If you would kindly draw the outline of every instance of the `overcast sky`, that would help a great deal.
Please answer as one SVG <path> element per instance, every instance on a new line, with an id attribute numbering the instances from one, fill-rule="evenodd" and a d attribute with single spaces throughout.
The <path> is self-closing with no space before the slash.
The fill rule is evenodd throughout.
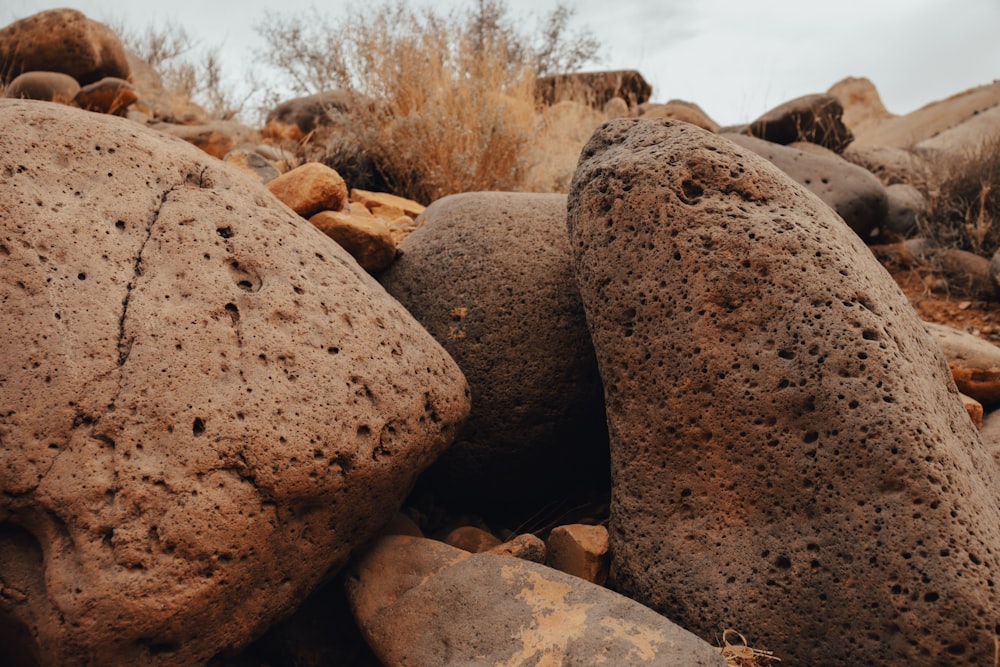
<path id="1" fill-rule="evenodd" d="M 654 102 L 680 99 L 696 103 L 722 125 L 749 121 L 776 105 L 800 95 L 824 91 L 846 76 L 868 77 L 876 85 L 888 110 L 902 114 L 966 89 L 1000 79 L 1000 0 L 580 0 L 565 3 L 576 10 L 576 27 L 587 26 L 603 43 L 606 58 L 592 69 L 638 69 L 653 86 Z M 98 20 L 121 23 L 141 31 L 151 23 L 173 21 L 206 46 L 219 46 L 233 78 L 241 77 L 241 68 L 253 66 L 253 50 L 265 46 L 255 30 L 269 11 L 289 15 L 316 7 L 333 17 L 357 6 L 356 2 L 303 0 L 219 2 L 207 0 L 170 0 L 158 4 L 121 0 L 86 0 L 54 2 L 39 0 L 3 0 L 0 17 L 3 24 L 48 8 L 71 6 Z M 513 16 L 524 17 L 527 26 L 557 5 L 557 0 L 506 0 Z M 446 0 L 445 5 L 471 4 L 472 0 Z"/>

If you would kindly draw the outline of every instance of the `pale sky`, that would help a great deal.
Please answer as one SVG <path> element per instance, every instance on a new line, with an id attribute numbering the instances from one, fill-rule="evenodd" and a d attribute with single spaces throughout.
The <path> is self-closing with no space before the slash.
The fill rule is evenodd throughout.
<path id="1" fill-rule="evenodd" d="M 868 77 L 876 86 L 889 111 L 902 114 L 972 87 L 1000 80 L 1000 0 L 583 0 L 565 3 L 576 10 L 575 25 L 587 27 L 604 43 L 605 59 L 589 69 L 638 69 L 652 85 L 654 102 L 678 99 L 696 103 L 723 126 L 749 121 L 782 102 L 802 95 L 824 91 L 846 76 Z M 254 68 L 253 51 L 265 45 L 255 30 L 269 10 L 287 15 L 317 7 L 331 17 L 357 6 L 356 2 L 301 0 L 242 0 L 238 3 L 203 0 L 172 0 L 154 5 L 127 0 L 79 0 L 70 3 L 39 0 L 4 0 L 0 12 L 0 25 L 48 8 L 71 6 L 98 20 L 122 23 L 140 32 L 153 22 L 175 21 L 203 44 L 220 47 L 228 73 L 235 79 L 245 79 L 243 68 Z M 512 16 L 523 17 L 527 26 L 557 5 L 556 0 L 507 0 Z M 445 6 L 462 5 L 473 0 L 446 0 Z"/>

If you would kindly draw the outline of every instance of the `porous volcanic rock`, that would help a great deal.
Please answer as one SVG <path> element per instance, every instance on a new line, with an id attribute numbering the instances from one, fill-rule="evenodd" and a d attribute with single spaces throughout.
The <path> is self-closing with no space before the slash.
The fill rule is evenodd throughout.
<path id="1" fill-rule="evenodd" d="M 26 71 L 46 71 L 61 72 L 72 76 L 83 86 L 109 76 L 129 80 L 130 70 L 125 50 L 118 37 L 107 25 L 90 19 L 76 9 L 51 9 L 16 21 L 0 29 L 0 82 L 5 83 Z"/>
<path id="2" fill-rule="evenodd" d="M 378 279 L 452 355 L 468 378 L 473 397 L 472 413 L 452 446 L 426 474 L 430 486 L 441 496 L 498 502 L 507 507 L 561 498 L 566 489 L 596 482 L 607 486 L 607 441 L 600 380 L 573 274 L 565 227 L 566 195 L 481 192 L 454 195 L 434 201 L 418 219 L 419 227 L 400 244 L 401 255 Z"/>
<path id="3" fill-rule="evenodd" d="M 0 259 L 2 378 L 0 382 L 0 565 L 5 593 L 0 596 L 0 634 L 8 648 L 47 665 L 203 665 L 219 650 L 241 647 L 297 604 L 393 516 L 419 472 L 445 448 L 469 407 L 466 383 L 456 365 L 420 325 L 338 246 L 280 203 L 261 184 L 184 143 L 121 119 L 42 102 L 4 100 L 0 102 L 0 139 Z"/>
<path id="4" fill-rule="evenodd" d="M 790 146 L 785 146 L 753 137 L 736 134 L 725 134 L 726 138 L 761 155 L 776 165 L 794 180 L 803 185 L 830 206 L 863 239 L 884 222 L 888 211 L 888 197 L 885 187 L 876 177 L 865 169 L 829 152 L 815 146 L 809 152 Z"/>
<path id="5" fill-rule="evenodd" d="M 584 149 L 568 200 L 568 224 L 580 287 L 604 382 L 612 450 L 611 553 L 617 588 L 706 639 L 730 626 L 794 665 L 981 665 L 992 663 L 1000 614 L 996 575 L 1000 567 L 1000 506 L 996 498 L 998 476 L 958 396 L 944 358 L 895 283 L 846 225 L 774 165 L 718 136 L 677 122 L 621 120 L 602 125 Z"/>
<path id="6" fill-rule="evenodd" d="M 433 667 L 444 665 L 643 665 L 690 667 L 727 665 L 720 652 L 706 642 L 641 605 L 607 589 L 540 564 L 493 553 L 473 554 L 432 540 L 402 536 L 383 537 L 347 572 L 346 590 L 358 624 L 371 647 L 386 666 Z"/>

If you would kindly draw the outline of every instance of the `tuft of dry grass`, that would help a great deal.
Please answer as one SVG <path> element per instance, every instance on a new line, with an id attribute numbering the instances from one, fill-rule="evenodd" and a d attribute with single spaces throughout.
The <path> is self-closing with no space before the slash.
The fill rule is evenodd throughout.
<path id="1" fill-rule="evenodd" d="M 773 661 L 780 662 L 780 658 L 775 657 L 772 651 L 753 648 L 749 646 L 745 637 L 735 629 L 724 629 L 722 640 L 723 646 L 719 649 L 729 667 L 763 667 Z"/>
<path id="2" fill-rule="evenodd" d="M 935 172 L 941 175 L 930 202 L 930 210 L 924 233 L 942 247 L 962 249 L 985 257 L 991 257 L 1000 247 L 1000 206 L 1000 133 L 984 139 L 977 145 L 957 155 L 949 155 L 936 161 Z"/>

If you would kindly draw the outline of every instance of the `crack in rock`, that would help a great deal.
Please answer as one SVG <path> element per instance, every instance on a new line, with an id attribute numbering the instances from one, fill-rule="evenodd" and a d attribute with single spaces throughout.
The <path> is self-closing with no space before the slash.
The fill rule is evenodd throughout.
<path id="1" fill-rule="evenodd" d="M 142 276 L 142 261 L 145 248 L 152 235 L 153 228 L 160 216 L 170 194 L 181 186 L 173 186 L 162 194 L 159 203 L 147 224 L 147 231 L 136 255 L 133 265 L 133 279 L 126 285 L 126 294 L 122 301 L 122 311 L 119 321 L 119 330 L 117 346 L 119 367 L 123 366 L 128 358 L 135 338 L 126 338 L 125 325 L 132 293 L 138 278 Z"/>

